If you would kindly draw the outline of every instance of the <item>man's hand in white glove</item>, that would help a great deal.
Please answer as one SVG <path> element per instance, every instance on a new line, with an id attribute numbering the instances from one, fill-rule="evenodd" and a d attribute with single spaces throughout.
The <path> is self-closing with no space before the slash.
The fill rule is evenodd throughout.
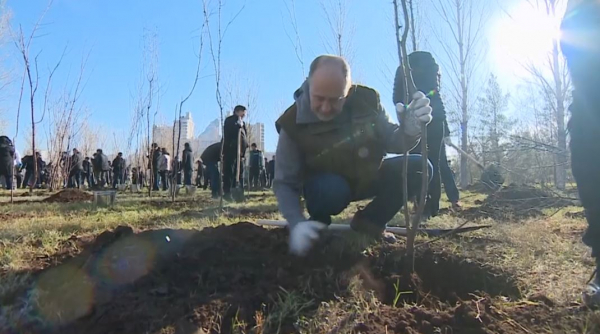
<path id="1" fill-rule="evenodd" d="M 423 92 L 418 91 L 413 95 L 413 99 L 406 109 L 405 104 L 399 103 L 395 105 L 399 120 L 404 120 L 404 131 L 407 136 L 415 137 L 421 133 L 421 123 L 428 124 L 432 119 L 432 109 L 430 106 L 430 101 Z M 405 112 L 407 116 L 404 116 Z"/>
<path id="2" fill-rule="evenodd" d="M 445 136 L 443 140 L 445 145 L 447 145 L 451 146 L 452 144 L 451 138 L 449 136 Z"/>
<path id="3" fill-rule="evenodd" d="M 319 237 L 319 232 L 327 227 L 327 225 L 320 222 L 314 221 L 303 221 L 293 226 L 290 231 L 290 236 L 289 243 L 290 253 L 298 256 L 302 256 L 306 255 L 314 243 Z"/>

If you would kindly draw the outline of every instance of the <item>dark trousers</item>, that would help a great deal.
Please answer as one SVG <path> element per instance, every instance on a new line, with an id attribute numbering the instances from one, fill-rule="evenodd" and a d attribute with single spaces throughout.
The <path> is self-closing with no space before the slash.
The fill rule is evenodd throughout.
<path id="1" fill-rule="evenodd" d="M 119 170 L 115 170 L 113 173 L 112 184 L 113 188 L 116 188 L 118 184 L 124 184 L 124 174 L 123 172 Z"/>
<path id="2" fill-rule="evenodd" d="M 208 170 L 208 166 L 210 163 L 205 165 L 206 167 L 203 174 L 204 181 L 203 188 L 204 189 L 206 190 L 208 187 L 209 183 L 213 184 L 212 183 L 211 177 Z M 214 163 L 215 166 L 218 164 Z M 217 167 L 216 167 L 217 169 L 219 168 Z M 211 188 L 212 190 L 212 185 Z M 218 177 L 218 175 L 216 176 Z M 216 179 L 218 180 L 218 178 Z"/>
<path id="3" fill-rule="evenodd" d="M 185 170 L 183 171 L 184 177 L 184 185 L 192 185 L 192 176 L 193 170 Z"/>
<path id="4" fill-rule="evenodd" d="M 445 146 L 443 143 L 440 152 L 440 162 L 439 169 L 442 183 L 443 183 L 446 195 L 451 203 L 456 203 L 460 200 L 460 195 L 455 181 L 453 172 L 450 167 L 448 163 Z"/>
<path id="5" fill-rule="evenodd" d="M 260 186 L 260 169 L 257 167 L 250 167 L 249 174 L 249 185 L 250 189 L 258 189 Z"/>
<path id="6" fill-rule="evenodd" d="M 15 188 L 21 188 L 23 179 L 22 174 L 19 172 L 17 172 L 15 176 L 16 176 L 16 183 Z"/>
<path id="7" fill-rule="evenodd" d="M 156 168 L 154 168 L 152 172 L 153 172 L 153 189 L 154 191 L 158 191 L 159 189 L 160 171 Z"/>
<path id="8" fill-rule="evenodd" d="M 434 123 L 432 122 L 427 127 L 427 137 L 428 159 L 433 167 L 431 179 L 428 188 L 428 192 L 424 211 L 424 215 L 434 217 L 438 215 L 441 196 L 440 156 L 441 152 L 441 148 L 443 144 L 444 132 L 443 123 L 438 122 Z M 421 153 L 420 143 L 411 153 Z"/>
<path id="9" fill-rule="evenodd" d="M 231 154 L 229 153 L 224 155 L 223 162 L 223 188 L 224 194 L 230 194 L 232 187 L 235 187 L 239 184 L 243 189 L 243 176 L 244 168 L 243 163 L 240 163 L 240 169 L 239 178 L 240 179 L 236 180 L 236 174 L 237 158 L 235 153 Z"/>
<path id="10" fill-rule="evenodd" d="M 169 171 L 160 171 L 160 177 L 162 185 L 162 188 L 164 191 L 168 190 L 169 186 Z"/>
<path id="11" fill-rule="evenodd" d="M 585 210 L 588 226 L 582 241 L 592 249 L 591 255 L 596 258 L 596 262 L 600 265 L 600 170 L 600 130 L 600 115 L 598 111 L 598 99 L 590 95 L 575 91 L 572 104 L 570 108 L 572 115 L 569 125 L 572 173 L 577 183 L 580 200 Z"/>
<path id="12" fill-rule="evenodd" d="M 269 173 L 268 176 L 268 187 L 271 188 L 273 184 L 274 177 L 274 173 Z"/>
<path id="13" fill-rule="evenodd" d="M 216 162 L 212 163 L 206 163 L 205 166 L 206 166 L 205 177 L 210 179 L 209 180 L 211 189 L 211 193 L 213 197 L 218 196 L 220 191 L 220 175 L 217 164 Z M 205 187 L 209 183 L 205 181 Z"/>
<path id="14" fill-rule="evenodd" d="M 312 220 L 316 220 L 327 224 L 331 224 L 331 216 L 340 214 L 351 202 L 375 197 L 362 212 L 364 217 L 373 223 L 381 226 L 387 224 L 402 207 L 403 199 L 403 179 L 402 174 L 404 157 L 396 157 L 384 160 L 376 179 L 368 190 L 360 194 L 354 194 L 347 180 L 340 175 L 328 173 L 317 174 L 306 181 L 304 187 L 304 196 L 307 210 Z M 418 194 L 421 188 L 421 155 L 408 155 L 408 196 L 412 198 Z M 431 163 L 429 167 L 429 174 L 432 168 Z"/>
<path id="15" fill-rule="evenodd" d="M 8 190 L 12 189 L 13 183 L 13 173 L 6 172 L 2 172 L 1 174 L 0 172 L 0 177 L 3 176 L 4 176 L 5 180 L 6 188 Z"/>
<path id="16" fill-rule="evenodd" d="M 179 185 L 183 184 L 182 183 L 182 173 L 180 172 L 178 172 L 176 176 L 176 183 Z"/>
<path id="17" fill-rule="evenodd" d="M 82 184 L 81 174 L 81 170 L 72 170 L 71 172 L 70 170 L 69 180 L 68 184 L 70 188 L 75 187 L 79 189 Z"/>
<path id="18" fill-rule="evenodd" d="M 33 175 L 33 170 L 26 170 L 22 186 L 22 188 L 26 188 L 28 187 L 30 182 Z"/>

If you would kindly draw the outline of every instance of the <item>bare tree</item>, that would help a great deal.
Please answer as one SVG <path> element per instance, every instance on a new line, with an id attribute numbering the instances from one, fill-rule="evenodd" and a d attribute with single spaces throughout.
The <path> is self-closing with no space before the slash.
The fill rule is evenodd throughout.
<path id="1" fill-rule="evenodd" d="M 0 0 L 0 46 L 3 46 L 6 41 L 9 34 L 10 21 L 12 16 L 12 12 L 9 9 L 6 4 L 6 0 Z M 10 71 L 0 68 L 0 92 L 8 85 L 9 81 Z M 0 60 L 4 60 L 1 57 Z"/>
<path id="2" fill-rule="evenodd" d="M 408 207 L 408 153 L 409 147 L 405 148 L 404 157 L 403 180 L 403 203 L 405 223 L 408 231 L 407 236 L 407 256 L 409 259 L 409 265 L 406 269 L 414 272 L 414 265 L 415 255 L 414 250 L 417 231 L 420 223 L 424 208 L 428 185 L 428 168 L 427 131 L 426 124 L 422 124 L 421 129 L 421 139 L 422 169 L 421 192 L 416 214 L 411 222 Z M 400 36 L 400 28 L 401 30 L 399 15 L 398 0 L 393 0 L 394 12 L 394 19 L 396 34 L 396 41 L 401 71 L 404 102 L 408 103 L 413 95 L 417 90 L 412 77 L 406 44 L 409 35 L 410 25 L 409 11 L 407 5 L 407 0 L 401 0 L 401 5 L 404 25 L 402 36 Z M 407 122 L 401 121 L 402 132 Z M 404 113 L 405 118 L 408 113 Z"/>
<path id="3" fill-rule="evenodd" d="M 454 96 L 460 111 L 458 117 L 460 124 L 460 147 L 467 152 L 469 148 L 469 125 L 470 111 L 472 104 L 471 93 L 475 86 L 475 73 L 481 62 L 483 53 L 482 46 L 482 38 L 483 26 L 487 18 L 483 6 L 484 1 L 474 0 L 432 0 L 432 5 L 437 13 L 436 18 L 440 17 L 445 26 L 434 32 L 447 59 L 448 77 L 450 84 L 451 92 L 450 96 Z M 468 160 L 465 156 L 461 156 L 460 163 L 460 184 L 464 189 L 469 183 Z"/>
<path id="4" fill-rule="evenodd" d="M 296 5 L 295 0 L 283 0 L 285 5 L 288 17 L 292 32 L 289 32 L 284 19 L 284 17 L 282 14 L 283 28 L 286 35 L 292 44 L 294 49 L 295 55 L 300 65 L 302 73 L 302 79 L 304 79 L 306 72 L 305 73 L 304 55 L 301 38 L 296 15 Z"/>
<path id="5" fill-rule="evenodd" d="M 548 103 L 549 111 L 553 114 L 556 131 L 556 140 L 559 150 L 555 156 L 555 185 L 557 189 L 564 190 L 566 186 L 568 160 L 568 152 L 566 142 L 567 133 L 565 123 L 568 98 L 571 90 L 572 90 L 568 71 L 564 57 L 560 51 L 558 37 L 552 39 L 552 47 L 546 63 L 542 65 L 532 63 L 527 65 L 527 69 L 533 77 L 544 97 Z M 539 10 L 543 10 L 548 17 L 557 18 L 557 10 L 562 1 L 559 0 L 531 0 L 533 5 Z"/>
<path id="6" fill-rule="evenodd" d="M 323 37 L 323 38 L 326 49 L 331 53 L 343 57 L 351 64 L 355 54 L 352 42 L 354 33 L 354 26 L 349 22 L 348 15 L 348 7 L 347 0 L 320 0 L 320 4 L 324 15 L 330 29 L 330 37 Z"/>
<path id="7" fill-rule="evenodd" d="M 228 29 L 245 7 L 245 3 L 240 9 L 223 27 L 223 21 L 222 16 L 223 4 L 223 0 L 217 0 L 216 11 L 217 19 L 215 33 L 213 34 L 210 23 L 211 12 L 210 11 L 210 0 L 203 0 L 203 5 L 204 23 L 207 30 L 209 41 L 210 52 L 213 65 L 215 81 L 215 96 L 219 108 L 220 116 L 221 129 L 224 129 L 224 114 L 225 108 L 221 88 L 221 73 L 222 75 L 221 65 L 222 45 Z M 223 183 L 220 181 L 220 209 L 223 210 Z M 221 162 L 220 175 L 223 175 L 223 147 L 221 147 Z"/>
<path id="8" fill-rule="evenodd" d="M 38 68 L 38 59 L 39 53 L 33 58 L 33 65 L 30 55 L 30 48 L 34 37 L 45 15 L 49 9 L 53 1 L 49 1 L 48 5 L 34 26 L 29 36 L 26 37 L 20 25 L 19 32 L 14 36 L 16 46 L 22 58 L 25 72 L 29 89 L 29 100 L 31 120 L 31 139 L 32 153 L 34 157 L 34 171 L 33 179 L 30 186 L 30 193 L 32 193 L 38 177 L 38 166 L 36 158 L 36 124 L 40 122 L 35 120 L 35 97 L 39 87 L 40 75 Z M 19 96 L 22 98 L 24 85 Z M 20 108 L 17 112 L 20 113 Z"/>

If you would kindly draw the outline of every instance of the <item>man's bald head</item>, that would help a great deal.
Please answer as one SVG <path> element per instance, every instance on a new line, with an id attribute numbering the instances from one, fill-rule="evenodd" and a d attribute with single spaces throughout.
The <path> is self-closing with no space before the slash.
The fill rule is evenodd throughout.
<path id="1" fill-rule="evenodd" d="M 314 113 L 323 121 L 328 121 L 336 117 L 342 110 L 345 99 L 351 86 L 351 79 L 350 68 L 347 62 L 341 57 L 329 55 L 323 55 L 316 58 L 311 64 L 309 72 L 309 81 L 311 108 Z"/>

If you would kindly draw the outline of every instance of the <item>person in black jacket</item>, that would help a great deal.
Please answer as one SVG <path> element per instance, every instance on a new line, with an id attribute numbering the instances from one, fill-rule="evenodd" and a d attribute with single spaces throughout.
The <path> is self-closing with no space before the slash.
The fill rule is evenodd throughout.
<path id="1" fill-rule="evenodd" d="M 159 174 L 160 176 L 159 165 L 160 159 L 162 155 L 162 150 L 156 143 L 152 143 L 152 155 L 148 166 L 151 171 L 152 181 L 152 190 L 157 191 L 159 190 Z"/>
<path id="2" fill-rule="evenodd" d="M 6 189 L 12 189 L 13 185 L 14 164 L 15 150 L 14 146 L 11 140 L 6 136 L 0 136 L 0 176 L 5 176 Z"/>
<path id="3" fill-rule="evenodd" d="M 103 153 L 102 149 L 97 149 L 95 156 L 93 160 L 94 176 L 97 183 L 97 186 L 101 187 L 101 188 L 105 186 L 108 180 L 108 174 L 111 168 L 107 156 Z"/>
<path id="4" fill-rule="evenodd" d="M 90 162 L 90 157 L 86 157 L 83 162 L 82 164 L 83 172 L 83 177 L 82 184 L 85 182 L 83 181 L 87 182 L 87 186 L 88 188 L 92 188 L 93 187 L 92 178 L 93 178 L 91 161 Z"/>
<path id="5" fill-rule="evenodd" d="M 573 175 L 576 180 L 580 199 L 585 211 L 588 227 L 583 237 L 583 242 L 591 248 L 591 255 L 595 258 L 596 266 L 595 277 L 589 283 L 584 295 L 584 301 L 590 306 L 596 307 L 600 305 L 600 169 L 600 95 L 595 91 L 600 84 L 600 49 L 597 44 L 600 39 L 600 2 L 593 0 L 580 0 L 578 1 L 569 1 L 562 24 L 561 45 L 562 51 L 566 58 L 568 67 L 574 88 L 572 105 L 570 106 L 571 116 L 568 126 L 570 136 L 571 162 Z"/>
<path id="6" fill-rule="evenodd" d="M 184 185 L 192 185 L 192 177 L 194 166 L 192 149 L 189 143 L 185 143 L 184 146 L 182 161 L 182 165 L 184 177 Z"/>
<path id="7" fill-rule="evenodd" d="M 83 158 L 80 152 L 74 147 L 73 153 L 70 159 L 69 179 L 68 186 L 73 187 L 80 188 L 82 184 Z"/>
<path id="8" fill-rule="evenodd" d="M 216 143 L 212 144 L 205 149 L 201 156 L 202 163 L 206 166 L 205 177 L 205 188 L 208 183 L 206 179 L 207 177 L 210 181 L 211 193 L 213 198 L 218 198 L 220 191 L 220 174 L 218 168 L 218 164 L 221 159 L 221 142 Z"/>
<path id="9" fill-rule="evenodd" d="M 443 142 L 445 136 L 450 134 L 447 128 L 445 108 L 440 93 L 440 75 L 439 66 L 436 62 L 431 53 L 423 51 L 415 51 L 408 56 L 414 82 L 417 89 L 427 95 L 430 100 L 430 105 L 432 109 L 432 120 L 427 126 L 427 136 L 428 158 L 433 166 L 433 174 L 428 189 L 427 199 L 423 213 L 425 218 L 437 216 L 439 209 L 439 204 L 441 196 L 440 161 L 441 150 L 445 149 Z M 395 78 L 393 95 L 393 99 L 395 104 L 401 103 L 405 104 L 404 87 L 402 68 L 398 67 Z M 420 153 L 420 144 L 409 153 Z"/>
<path id="10" fill-rule="evenodd" d="M 207 185 L 206 181 L 203 187 L 203 180 L 205 177 L 206 172 L 205 174 L 203 163 L 201 159 L 200 159 L 196 161 L 196 168 L 197 172 L 196 176 L 195 183 L 198 188 L 202 187 L 205 191 L 207 188 L 208 183 Z"/>
<path id="11" fill-rule="evenodd" d="M 243 160 L 245 152 L 248 147 L 247 142 L 247 128 L 244 119 L 246 112 L 246 107 L 239 105 L 234 108 L 233 115 L 227 117 L 224 123 L 223 152 L 223 186 L 224 198 L 229 201 L 233 201 L 231 194 L 231 188 L 236 187 L 239 181 L 241 187 L 243 188 Z M 240 153 L 238 157 L 238 137 L 241 131 Z M 239 179 L 236 179 L 237 172 L 236 167 L 238 164 L 240 168 L 239 175 Z"/>
<path id="12" fill-rule="evenodd" d="M 268 185 L 269 188 L 272 187 L 274 178 L 275 176 L 275 156 L 273 156 L 272 160 L 270 160 L 267 164 L 266 170 L 268 175 L 269 184 Z"/>
<path id="13" fill-rule="evenodd" d="M 126 162 L 124 158 L 123 157 L 123 153 L 121 152 L 120 151 L 113 161 L 112 163 L 113 175 L 112 184 L 115 189 L 117 188 L 117 185 L 124 184 L 124 178 L 126 166 Z"/>
<path id="14" fill-rule="evenodd" d="M 260 174 L 263 167 L 263 156 L 261 151 L 257 149 L 257 145 L 254 143 L 252 143 L 250 152 L 249 153 L 249 184 L 250 190 L 258 190 L 260 183 Z"/>
<path id="15" fill-rule="evenodd" d="M 34 165 L 37 161 L 37 169 L 38 175 L 35 181 L 36 182 L 35 186 L 38 187 L 42 184 L 42 172 L 45 167 L 45 162 L 42 160 L 40 152 L 36 152 L 36 158 L 35 161 L 33 155 L 23 156 L 22 162 L 25 169 L 25 176 L 23 182 L 22 188 L 26 188 L 33 182 L 32 178 L 34 175 L 34 171 L 35 167 Z"/>

